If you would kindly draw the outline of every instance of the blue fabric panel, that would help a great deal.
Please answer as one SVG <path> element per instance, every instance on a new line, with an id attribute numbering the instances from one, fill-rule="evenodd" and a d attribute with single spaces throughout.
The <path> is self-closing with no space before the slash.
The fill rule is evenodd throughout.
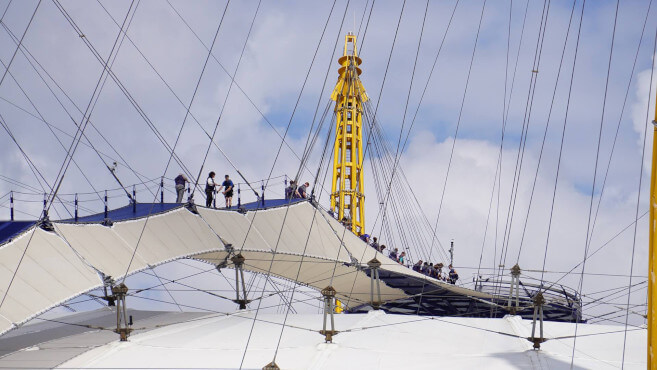
<path id="1" fill-rule="evenodd" d="M 118 221 L 138 218 L 160 213 L 183 206 L 183 204 L 175 203 L 137 203 L 135 208 L 133 211 L 133 205 L 129 205 L 117 209 L 109 210 L 108 213 L 108 218 L 113 221 Z M 79 223 L 96 222 L 101 222 L 105 219 L 104 212 L 77 218 Z M 74 222 L 74 219 L 66 219 L 65 222 Z"/>
<path id="2" fill-rule="evenodd" d="M 36 223 L 33 221 L 0 221 L 0 244 L 4 243 L 26 230 Z"/>
<path id="3" fill-rule="evenodd" d="M 294 198 L 296 199 L 265 199 L 263 207 L 263 202 L 254 202 L 243 204 L 240 207 L 246 210 L 251 210 L 273 208 L 283 206 L 289 204 L 293 204 L 305 201 L 308 199 Z M 217 205 L 221 204 L 220 201 L 223 202 L 223 200 L 220 196 L 217 200 Z M 238 209 L 236 205 L 231 206 L 231 210 L 236 210 Z M 226 209 L 224 208 L 218 208 L 219 209 Z"/>

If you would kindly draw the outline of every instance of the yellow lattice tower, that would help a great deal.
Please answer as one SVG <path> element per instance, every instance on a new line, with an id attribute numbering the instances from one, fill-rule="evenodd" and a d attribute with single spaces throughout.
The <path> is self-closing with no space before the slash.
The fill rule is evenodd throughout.
<path id="1" fill-rule="evenodd" d="M 350 33 L 346 35 L 343 56 L 339 58 L 338 63 L 340 64 L 338 81 L 331 97 L 336 103 L 335 107 L 336 119 L 336 136 L 334 146 L 333 173 L 331 197 L 331 209 L 337 212 L 339 219 L 347 221 L 352 231 L 358 235 L 365 233 L 364 206 L 363 157 L 362 123 L 363 105 L 368 99 L 359 77 L 362 72 L 359 66 L 363 61 L 357 56 L 356 36 Z"/>

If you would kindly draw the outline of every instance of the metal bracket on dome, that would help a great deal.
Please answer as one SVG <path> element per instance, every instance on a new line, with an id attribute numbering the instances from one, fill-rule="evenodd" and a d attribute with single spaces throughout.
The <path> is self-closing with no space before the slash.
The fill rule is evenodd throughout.
<path id="1" fill-rule="evenodd" d="M 331 286 L 327 286 L 326 288 L 322 289 L 321 293 L 323 297 L 324 302 L 323 325 L 323 330 L 320 330 L 319 333 L 325 336 L 325 343 L 332 343 L 333 336 L 338 334 L 339 332 L 335 330 L 334 314 L 336 290 Z M 330 314 L 330 330 L 327 330 L 327 318 Z"/>
<path id="2" fill-rule="evenodd" d="M 45 231 L 51 232 L 55 231 L 54 227 L 47 214 L 40 220 L 39 220 L 37 224 L 39 228 L 40 228 Z"/>
<path id="3" fill-rule="evenodd" d="M 280 367 L 274 362 L 276 361 L 272 361 L 272 362 L 268 364 L 264 367 L 263 366 L 263 370 L 280 370 Z"/>
<path id="4" fill-rule="evenodd" d="M 540 349 L 540 344 L 548 340 L 543 337 L 543 306 L 545 303 L 545 299 L 540 291 L 533 297 L 534 308 L 531 337 L 528 337 L 527 340 L 533 343 L 533 347 L 536 351 Z M 537 317 L 540 324 L 540 335 L 538 338 L 535 336 Z"/>
<path id="5" fill-rule="evenodd" d="M 193 203 L 193 199 L 191 199 L 183 206 L 192 213 L 195 214 L 199 214 L 195 204 Z"/>
<path id="6" fill-rule="evenodd" d="M 115 283 L 112 277 L 112 276 L 103 275 L 101 271 L 101 275 L 103 282 L 103 288 L 104 296 L 100 298 L 106 301 L 107 301 L 108 306 L 115 306 L 115 297 L 112 293 L 112 295 L 108 294 L 108 287 L 111 290 Z"/>
<path id="7" fill-rule="evenodd" d="M 101 225 L 108 227 L 114 226 L 113 225 L 113 221 L 109 218 L 105 218 L 101 223 Z"/>
<path id="8" fill-rule="evenodd" d="M 116 327 L 115 332 L 119 334 L 120 338 L 120 341 L 127 341 L 128 337 L 133 330 L 131 327 L 132 323 L 132 317 L 128 318 L 127 314 L 126 305 L 126 295 L 128 291 L 128 287 L 122 283 L 117 286 L 112 286 L 112 293 L 115 297 L 117 304 L 116 313 L 117 315 L 116 320 Z"/>
<path id="9" fill-rule="evenodd" d="M 371 286 L 370 295 L 370 303 L 373 309 L 376 310 L 380 309 L 382 303 L 381 298 L 380 282 L 379 273 L 379 269 L 381 266 L 381 262 L 374 258 L 368 262 L 367 265 L 370 269 Z M 374 293 L 376 287 L 376 301 L 374 298 Z"/>
<path id="10" fill-rule="evenodd" d="M 515 315 L 519 307 L 519 287 L 520 283 L 519 281 L 519 277 L 521 273 L 521 270 L 518 264 L 515 264 L 511 269 L 511 276 L 512 278 L 510 286 L 510 290 L 507 307 L 511 314 Z M 515 286 L 515 297 L 513 291 Z M 515 305 L 512 304 L 515 302 Z"/>
<path id="11" fill-rule="evenodd" d="M 234 302 L 239 304 L 239 309 L 246 309 L 246 305 L 252 301 L 247 299 L 247 290 L 246 290 L 244 274 L 243 266 L 245 259 L 239 252 L 238 254 L 231 258 L 231 260 L 235 266 L 236 285 L 235 286 L 236 294 L 236 298 Z M 240 284 L 242 291 L 242 297 L 240 297 Z"/>

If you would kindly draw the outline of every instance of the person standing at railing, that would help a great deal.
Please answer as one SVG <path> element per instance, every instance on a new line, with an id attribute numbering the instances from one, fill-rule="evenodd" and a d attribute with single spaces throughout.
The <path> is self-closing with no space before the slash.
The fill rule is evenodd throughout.
<path id="1" fill-rule="evenodd" d="M 180 173 L 174 180 L 177 197 L 176 203 L 181 203 L 184 195 L 185 188 L 185 184 L 189 181 L 184 174 Z"/>
<path id="2" fill-rule="evenodd" d="M 222 184 L 217 191 L 221 191 L 222 188 L 226 189 L 222 192 L 225 197 L 225 204 L 226 208 L 230 208 L 232 205 L 232 201 L 234 184 L 233 183 L 231 179 L 230 181 L 229 175 L 225 175 L 225 179 Z"/>
<path id="3" fill-rule="evenodd" d="M 205 191 L 206 193 L 206 207 L 210 208 L 212 205 L 213 195 L 216 185 L 215 180 L 214 182 L 215 172 L 213 171 L 209 173 L 206 183 Z"/>

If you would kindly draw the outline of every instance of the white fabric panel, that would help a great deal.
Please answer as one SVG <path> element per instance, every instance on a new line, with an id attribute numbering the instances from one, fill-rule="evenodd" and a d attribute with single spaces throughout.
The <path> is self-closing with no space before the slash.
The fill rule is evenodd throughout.
<path id="1" fill-rule="evenodd" d="M 125 274 L 127 268 L 134 250 L 135 245 L 128 245 L 112 228 L 96 224 L 75 224 L 55 223 L 54 225 L 58 234 L 62 235 L 69 244 L 87 261 L 105 274 L 116 278 Z M 132 264 L 133 269 L 145 268 L 149 264 L 137 253 Z"/>
<path id="2" fill-rule="evenodd" d="M 153 265 L 192 255 L 206 251 L 224 249 L 223 245 L 219 239 L 201 218 L 184 208 L 180 208 L 167 213 L 153 216 L 149 218 L 115 223 L 112 228 L 128 245 L 137 246 L 138 253 L 149 263 Z M 141 266 L 131 266 L 130 272 L 139 270 Z"/>
<path id="3" fill-rule="evenodd" d="M 6 320 L 0 321 L 0 333 L 4 333 L 12 327 L 9 322 L 19 324 L 55 305 L 76 296 L 97 286 L 101 283 L 98 274 L 81 260 L 67 244 L 56 234 L 37 228 L 27 232 L 3 246 L 0 251 L 0 296 L 4 296 L 9 287 L 4 303 L 0 307 L 0 315 Z M 19 262 L 27 246 L 23 261 Z M 15 277 L 10 287 L 10 283 L 15 272 Z"/>
<path id="4" fill-rule="evenodd" d="M 271 247 L 275 247 L 279 234 L 281 234 L 276 253 L 290 253 L 317 257 L 346 262 L 352 262 L 345 248 L 340 248 L 340 241 L 326 223 L 321 214 L 322 210 L 315 209 L 310 203 L 304 202 L 290 206 L 286 216 L 286 207 L 278 208 L 255 212 L 249 212 L 248 217 L 254 220 L 253 224 L 267 240 L 272 240 Z"/>
<path id="5" fill-rule="evenodd" d="M 311 257 L 305 257 L 283 254 L 277 254 L 272 265 L 272 253 L 243 251 L 242 255 L 246 258 L 243 269 L 266 274 L 270 270 L 272 275 L 303 283 L 320 290 L 330 285 L 336 289 L 339 298 L 346 306 L 358 305 L 370 301 L 370 276 L 352 266 L 347 266 L 342 263 Z M 381 283 L 381 291 L 382 299 L 386 300 L 403 298 L 407 296 L 402 290 L 393 288 Z M 225 254 L 206 253 L 194 257 L 207 262 L 216 264 L 225 258 Z M 229 268 L 233 265 L 229 262 Z"/>
<path id="6" fill-rule="evenodd" d="M 231 244 L 237 250 L 244 249 L 268 251 L 271 250 L 268 242 L 264 239 L 256 228 L 252 228 L 248 233 L 248 238 L 245 244 L 244 240 L 249 229 L 250 221 L 246 216 L 237 212 L 231 211 L 212 210 L 206 208 L 198 207 L 198 212 L 216 234 L 221 236 L 223 240 Z"/>

